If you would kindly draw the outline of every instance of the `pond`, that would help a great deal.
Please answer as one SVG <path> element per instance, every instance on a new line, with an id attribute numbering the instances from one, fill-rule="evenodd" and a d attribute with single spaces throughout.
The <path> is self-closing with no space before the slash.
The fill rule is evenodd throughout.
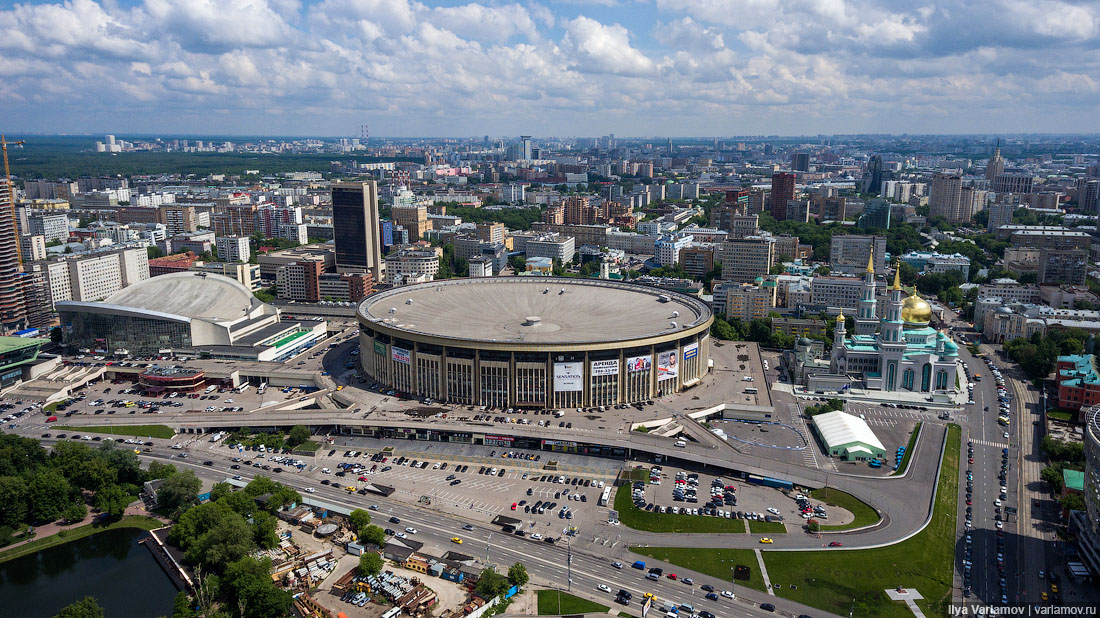
<path id="1" fill-rule="evenodd" d="M 138 542 L 149 534 L 139 529 L 121 528 L 102 532 L 0 564 L 0 615 L 51 618 L 63 607 L 86 596 L 93 596 L 104 609 L 106 617 L 153 618 L 170 615 L 177 590 L 150 551 Z"/>

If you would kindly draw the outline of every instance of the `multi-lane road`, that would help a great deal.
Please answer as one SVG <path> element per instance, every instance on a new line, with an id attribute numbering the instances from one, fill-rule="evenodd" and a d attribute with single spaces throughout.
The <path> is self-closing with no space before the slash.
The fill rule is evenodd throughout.
<path id="1" fill-rule="evenodd" d="M 272 476 L 275 480 L 298 489 L 307 498 L 352 508 L 365 508 L 375 503 L 380 509 L 372 514 L 379 525 L 399 529 L 408 526 L 418 529 L 413 538 L 442 552 L 455 549 L 450 538 L 457 536 L 465 540 L 459 551 L 472 555 L 481 563 L 495 566 L 502 572 L 515 562 L 523 562 L 536 583 L 566 590 L 614 606 L 614 594 L 601 593 L 596 586 L 604 583 L 615 592 L 624 588 L 635 595 L 628 612 L 639 616 L 642 593 L 651 592 L 662 601 L 685 602 L 714 613 L 719 618 L 775 615 L 758 608 L 760 603 L 772 603 L 779 611 L 788 615 L 828 616 L 830 614 L 761 592 L 731 585 L 731 580 L 721 580 L 630 553 L 627 546 L 631 543 L 628 529 L 587 522 L 574 524 L 580 528 L 574 537 L 564 536 L 559 528 L 553 533 L 560 540 L 553 545 L 507 534 L 481 520 L 465 519 L 421 505 L 412 505 L 372 495 L 349 494 L 344 490 L 318 484 L 312 475 L 287 473 Z M 234 471 L 229 469 L 230 459 L 237 451 L 224 448 L 206 448 L 206 441 L 194 445 L 191 457 L 184 459 L 174 456 L 180 453 L 161 445 L 142 455 L 145 460 L 169 461 L 177 466 L 190 468 L 207 481 L 221 481 Z M 694 579 L 693 585 L 665 579 L 656 582 L 644 579 L 645 573 L 629 567 L 635 559 L 643 559 L 650 567 L 658 566 Z M 720 590 L 734 590 L 737 599 L 706 600 L 700 586 L 709 584 Z M 602 535 L 605 540 L 614 535 L 616 539 L 604 545 L 591 540 Z M 626 567 L 620 570 L 610 566 L 613 561 L 622 561 Z M 249 469 L 242 469 L 243 481 L 252 479 Z M 386 523 L 391 515 L 400 518 L 401 524 Z M 214 466 L 203 466 L 201 460 L 214 460 Z M 305 487 L 315 487 L 315 494 L 304 493 Z M 472 524 L 474 531 L 462 530 L 464 524 Z M 567 556 L 572 554 L 572 563 L 567 565 Z"/>

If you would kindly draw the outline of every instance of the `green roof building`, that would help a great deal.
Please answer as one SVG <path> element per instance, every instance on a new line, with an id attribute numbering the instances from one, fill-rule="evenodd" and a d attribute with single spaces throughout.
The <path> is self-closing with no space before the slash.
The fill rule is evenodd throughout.
<path id="1" fill-rule="evenodd" d="M 0 388 L 5 389 L 22 381 L 23 373 L 23 367 L 36 361 L 41 346 L 45 341 L 41 339 L 17 337 L 0 337 Z"/>

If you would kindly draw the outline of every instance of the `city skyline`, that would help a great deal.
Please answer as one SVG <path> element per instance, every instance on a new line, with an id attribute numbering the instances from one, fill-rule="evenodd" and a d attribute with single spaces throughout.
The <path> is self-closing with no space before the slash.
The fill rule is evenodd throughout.
<path id="1" fill-rule="evenodd" d="M 1100 64 L 1094 52 L 1100 30 L 1100 8 L 1055 0 L 1035 5 L 1004 0 L 912 9 L 907 3 L 848 1 L 812 4 L 779 0 L 745 3 L 682 0 L 458 4 L 373 0 L 183 2 L 176 0 L 105 2 L 77 0 L 68 3 L 30 2 L 0 9 L 0 49 L 6 57 L 8 85 L 3 94 L 8 132 L 173 133 L 243 135 L 349 135 L 367 123 L 373 136 L 508 135 L 735 135 L 1080 133 L 1095 130 L 1095 101 L 1100 88 Z"/>

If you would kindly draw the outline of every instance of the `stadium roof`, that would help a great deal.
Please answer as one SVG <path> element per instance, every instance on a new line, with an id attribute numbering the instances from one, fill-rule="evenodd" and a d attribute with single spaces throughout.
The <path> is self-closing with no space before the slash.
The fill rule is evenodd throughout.
<path id="1" fill-rule="evenodd" d="M 836 411 L 816 415 L 812 418 L 828 448 L 854 443 L 862 443 L 884 451 L 885 449 L 877 437 L 864 420 L 850 414 L 840 411 Z"/>
<path id="2" fill-rule="evenodd" d="M 204 273 L 181 272 L 155 276 L 123 289 L 102 300 L 103 304 L 145 310 L 151 312 L 219 322 L 235 321 L 245 317 L 259 301 L 244 285 L 229 277 Z"/>
<path id="3" fill-rule="evenodd" d="M 496 277 L 492 278 L 455 279 L 401 287 L 369 297 L 359 306 L 359 313 L 368 320 L 396 329 L 438 337 L 495 342 L 548 344 L 609 342 L 674 334 L 706 323 L 713 316 L 708 306 L 700 300 L 653 287 L 602 280 L 561 278 Z"/>

